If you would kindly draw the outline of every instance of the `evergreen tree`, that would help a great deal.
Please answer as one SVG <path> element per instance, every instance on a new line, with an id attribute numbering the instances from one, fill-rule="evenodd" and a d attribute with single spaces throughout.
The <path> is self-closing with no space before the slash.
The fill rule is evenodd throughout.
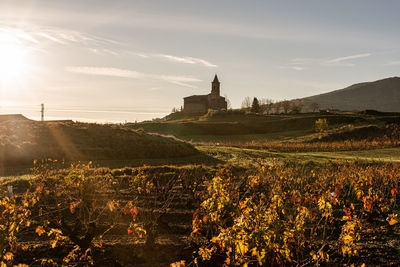
<path id="1" fill-rule="evenodd" d="M 251 112 L 258 113 L 260 112 L 260 107 L 258 99 L 255 97 L 254 97 L 251 108 Z"/>

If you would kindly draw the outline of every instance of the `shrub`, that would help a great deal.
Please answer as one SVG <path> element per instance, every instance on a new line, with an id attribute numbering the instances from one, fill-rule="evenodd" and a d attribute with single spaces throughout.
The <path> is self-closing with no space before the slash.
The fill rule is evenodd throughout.
<path id="1" fill-rule="evenodd" d="M 326 118 L 319 118 L 319 119 L 315 121 L 315 131 L 317 132 L 321 132 L 319 133 L 326 131 L 328 128 L 328 123 Z"/>

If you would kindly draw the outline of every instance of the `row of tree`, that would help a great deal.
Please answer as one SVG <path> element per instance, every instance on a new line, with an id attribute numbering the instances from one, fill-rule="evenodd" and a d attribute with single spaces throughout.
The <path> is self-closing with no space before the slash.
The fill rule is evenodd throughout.
<path id="1" fill-rule="evenodd" d="M 294 100 L 272 101 L 274 100 L 264 98 L 260 99 L 254 97 L 253 100 L 249 97 L 247 97 L 243 100 L 241 108 L 244 110 L 250 111 L 255 113 L 266 114 L 278 114 L 285 113 L 283 114 L 296 113 L 300 113 L 306 111 L 311 112 L 315 112 L 319 111 L 319 105 L 316 103 L 311 103 L 306 106 L 303 101 L 299 100 Z"/>

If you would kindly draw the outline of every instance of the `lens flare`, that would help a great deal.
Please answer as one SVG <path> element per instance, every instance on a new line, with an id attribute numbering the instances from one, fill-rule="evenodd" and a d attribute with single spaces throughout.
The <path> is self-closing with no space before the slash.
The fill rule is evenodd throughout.
<path id="1" fill-rule="evenodd" d="M 26 74 L 27 68 L 27 50 L 19 40 L 17 37 L 7 33 L 0 33 L 0 85 L 4 85 L 3 86 L 12 84 L 17 83 L 23 80 Z"/>

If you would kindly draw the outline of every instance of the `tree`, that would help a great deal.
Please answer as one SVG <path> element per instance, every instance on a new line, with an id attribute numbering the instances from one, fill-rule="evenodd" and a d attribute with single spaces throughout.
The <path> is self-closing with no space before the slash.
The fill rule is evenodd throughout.
<path id="1" fill-rule="evenodd" d="M 298 100 L 293 100 L 295 101 L 291 101 L 291 112 L 296 114 L 301 113 L 302 110 L 304 105 L 302 101 Z"/>
<path id="2" fill-rule="evenodd" d="M 227 110 L 232 109 L 232 107 L 231 102 L 226 94 L 224 96 L 227 103 Z"/>
<path id="3" fill-rule="evenodd" d="M 320 107 L 318 103 L 314 102 L 312 102 L 309 106 L 309 108 L 313 111 L 311 112 L 316 112 L 318 111 Z"/>
<path id="4" fill-rule="evenodd" d="M 281 112 L 282 106 L 282 102 L 276 102 L 274 105 L 275 113 L 278 114 Z"/>
<path id="5" fill-rule="evenodd" d="M 260 112 L 260 107 L 258 99 L 255 97 L 254 96 L 253 101 L 251 107 L 251 112 L 258 113 Z"/>
<path id="6" fill-rule="evenodd" d="M 273 111 L 272 110 L 274 103 L 272 99 L 266 99 L 264 98 L 259 101 L 260 103 L 260 112 L 264 114 L 269 114 Z"/>
<path id="7" fill-rule="evenodd" d="M 249 109 L 251 107 L 252 101 L 251 103 L 251 99 L 248 95 L 243 101 L 241 106 L 243 110 L 244 109 Z"/>
<path id="8" fill-rule="evenodd" d="M 287 114 L 289 113 L 291 106 L 291 102 L 287 100 L 285 100 L 281 102 L 284 113 Z"/>

